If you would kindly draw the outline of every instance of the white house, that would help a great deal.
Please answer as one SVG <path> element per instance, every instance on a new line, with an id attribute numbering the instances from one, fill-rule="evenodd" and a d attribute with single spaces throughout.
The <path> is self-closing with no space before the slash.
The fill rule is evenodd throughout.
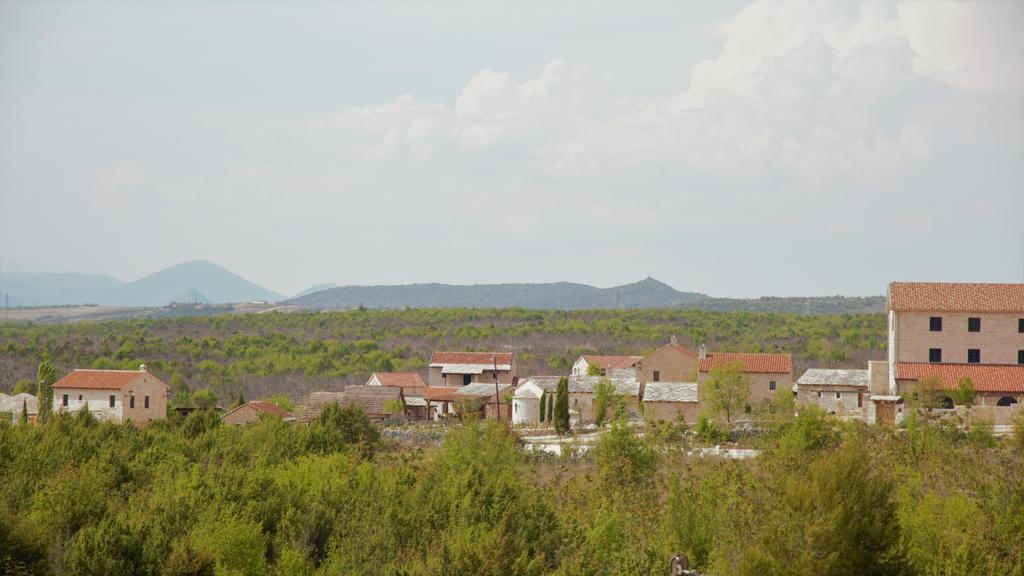
<path id="1" fill-rule="evenodd" d="M 529 381 L 527 381 L 516 388 L 512 398 L 512 425 L 535 425 L 539 424 L 540 408 L 540 400 L 545 391 L 541 387 Z"/>
<path id="2" fill-rule="evenodd" d="M 606 375 L 609 371 L 614 370 L 635 369 L 637 364 L 645 358 L 641 356 L 589 355 L 581 355 L 573 365 L 571 373 L 574 376 L 586 376 L 590 375 L 590 370 L 592 366 L 599 371 L 599 375 Z"/>

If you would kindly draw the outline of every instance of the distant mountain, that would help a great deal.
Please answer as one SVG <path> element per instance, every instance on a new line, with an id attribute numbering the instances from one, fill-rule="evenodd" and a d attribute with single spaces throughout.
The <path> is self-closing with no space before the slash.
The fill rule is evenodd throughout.
<path id="1" fill-rule="evenodd" d="M 447 308 L 451 307 L 488 308 L 519 307 L 537 309 L 600 309 L 666 307 L 692 303 L 707 297 L 699 293 L 681 292 L 651 277 L 639 282 L 613 288 L 599 288 L 587 285 L 567 282 L 530 284 L 451 285 L 438 283 L 382 286 L 343 286 L 315 292 L 289 300 L 287 304 L 312 309 L 344 309 L 362 306 L 373 308 Z"/>
<path id="2" fill-rule="evenodd" d="M 282 295 L 263 288 L 215 264 L 205 261 L 192 261 L 172 266 L 132 282 L 123 282 L 110 277 L 96 274 L 46 274 L 6 273 L 0 274 L 0 297 L 8 295 L 11 306 L 36 306 L 82 304 L 88 303 L 113 306 L 163 306 L 173 302 L 225 303 L 258 300 L 275 301 L 285 299 Z"/>
<path id="3" fill-rule="evenodd" d="M 317 292 L 333 288 L 338 287 L 338 284 L 334 283 L 322 283 L 311 286 L 295 295 L 292 298 L 296 298 Z"/>

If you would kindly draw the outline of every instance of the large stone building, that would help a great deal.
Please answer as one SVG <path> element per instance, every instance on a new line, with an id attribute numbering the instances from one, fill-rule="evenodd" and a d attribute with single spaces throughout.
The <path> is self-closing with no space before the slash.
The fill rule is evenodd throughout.
<path id="1" fill-rule="evenodd" d="M 53 384 L 53 412 L 77 412 L 85 407 L 100 420 L 119 422 L 131 422 L 141 426 L 153 420 L 165 419 L 167 414 L 168 386 L 149 372 L 144 364 L 137 370 L 102 370 L 76 369 Z"/>
<path id="2" fill-rule="evenodd" d="M 915 283 L 897 282 L 890 284 L 888 294 L 888 331 L 889 343 L 888 376 L 891 396 L 900 396 L 912 393 L 924 379 L 937 383 L 940 388 L 953 390 L 967 377 L 978 394 L 975 405 L 1018 408 L 1024 396 L 1024 284 Z M 1009 417 L 1009 411 L 997 411 L 997 423 Z"/>
<path id="3" fill-rule="evenodd" d="M 497 376 L 497 382 L 510 385 L 515 383 L 516 371 L 515 355 L 511 353 L 487 352 L 433 352 L 430 362 L 428 382 L 431 387 L 465 386 L 474 383 L 494 383 Z"/>
<path id="4" fill-rule="evenodd" d="M 642 387 L 648 382 L 691 382 L 696 379 L 698 358 L 697 353 L 679 344 L 674 335 L 669 342 L 644 357 L 636 366 L 636 378 Z"/>

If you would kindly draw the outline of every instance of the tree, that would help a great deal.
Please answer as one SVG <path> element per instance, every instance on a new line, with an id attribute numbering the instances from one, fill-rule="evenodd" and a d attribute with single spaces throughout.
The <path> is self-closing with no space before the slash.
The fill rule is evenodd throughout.
<path id="1" fill-rule="evenodd" d="M 544 423 L 546 415 L 547 409 L 547 396 L 546 391 L 542 391 L 542 393 L 540 400 L 539 419 L 540 423 Z"/>
<path id="2" fill-rule="evenodd" d="M 554 426 L 558 434 L 563 434 L 569 430 L 569 410 L 568 387 L 568 379 L 563 377 L 558 382 L 554 408 Z"/>
<path id="3" fill-rule="evenodd" d="M 970 377 L 963 377 L 958 382 L 957 388 L 953 393 L 954 404 L 968 407 L 972 406 L 976 395 L 976 390 Z"/>
<path id="4" fill-rule="evenodd" d="M 289 412 L 295 412 L 295 404 L 286 394 L 276 394 L 265 398 L 264 401 L 269 402 L 276 405 L 280 408 Z"/>
<path id="5" fill-rule="evenodd" d="M 27 400 L 28 399 L 23 399 L 23 405 L 19 420 L 21 424 L 28 424 Z"/>
<path id="6" fill-rule="evenodd" d="M 587 376 L 602 376 L 602 369 L 598 365 L 594 364 L 588 364 L 587 372 Z"/>
<path id="7" fill-rule="evenodd" d="M 215 407 L 217 403 L 218 399 L 215 393 L 208 389 L 202 389 L 195 391 L 192 395 L 192 400 L 197 408 L 206 409 Z"/>
<path id="8" fill-rule="evenodd" d="M 553 425 L 554 421 L 554 410 L 555 398 L 549 398 L 547 406 L 547 420 L 549 424 Z"/>
<path id="9" fill-rule="evenodd" d="M 607 378 L 603 378 L 595 385 L 594 392 L 594 417 L 596 425 L 601 427 L 607 418 L 610 409 L 614 414 L 620 412 L 622 407 L 622 399 L 611 380 Z"/>
<path id="10" fill-rule="evenodd" d="M 240 391 L 237 399 L 235 403 L 232 407 L 233 408 L 241 406 L 245 404 L 246 402 L 245 397 L 244 399 L 244 394 Z"/>
<path id="11" fill-rule="evenodd" d="M 30 393 L 37 392 L 37 384 L 29 379 L 23 379 L 18 381 L 12 390 L 10 395 L 15 395 L 23 393 Z"/>
<path id="12" fill-rule="evenodd" d="M 742 372 L 742 366 L 737 362 L 715 365 L 710 371 L 708 379 L 700 388 L 703 401 L 713 413 L 724 414 L 727 422 L 731 424 L 732 415 L 741 412 L 748 402 L 750 393 L 748 377 Z"/>
<path id="13" fill-rule="evenodd" d="M 38 406 L 38 419 L 41 421 L 46 421 L 52 408 L 52 386 L 56 379 L 56 369 L 50 361 L 45 360 L 39 364 L 37 374 L 38 392 L 37 390 Z"/>

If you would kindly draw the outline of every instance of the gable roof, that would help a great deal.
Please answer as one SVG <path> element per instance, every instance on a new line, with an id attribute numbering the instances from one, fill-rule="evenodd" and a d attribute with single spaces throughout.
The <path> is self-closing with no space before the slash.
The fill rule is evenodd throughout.
<path id="1" fill-rule="evenodd" d="M 422 387 L 427 386 L 418 373 L 414 372 L 374 372 L 371 376 L 371 380 L 375 375 L 382 386 L 413 387 Z"/>
<path id="2" fill-rule="evenodd" d="M 671 350 L 692 358 L 697 358 L 697 353 L 684 346 L 681 345 L 673 338 L 670 342 L 656 349 L 652 354 L 666 349 Z"/>
<path id="3" fill-rule="evenodd" d="M 1024 392 L 1024 365 L 959 364 L 941 364 L 900 362 L 895 364 L 895 380 L 919 380 L 936 377 L 943 389 L 955 389 L 960 379 L 966 377 L 971 379 L 974 389 L 979 392 L 1012 393 Z"/>
<path id="4" fill-rule="evenodd" d="M 868 388 L 870 381 L 869 370 L 828 369 L 821 369 L 813 368 L 807 370 L 797 381 L 797 386 L 851 386 Z"/>
<path id="5" fill-rule="evenodd" d="M 391 415 L 387 410 L 385 404 L 390 400 L 396 400 L 404 403 L 404 396 L 402 388 L 389 386 L 349 386 L 342 392 L 315 392 L 311 394 L 303 408 L 301 420 L 306 422 L 317 419 L 324 406 L 337 402 L 342 407 L 354 405 L 362 409 L 371 420 L 379 420 Z"/>
<path id="6" fill-rule="evenodd" d="M 787 374 L 792 372 L 792 360 L 790 354 L 761 353 L 741 353 L 720 352 L 716 353 L 708 353 L 705 358 L 699 359 L 698 368 L 699 372 L 710 372 L 712 368 L 734 362 L 738 362 L 743 372 L 748 373 Z"/>
<path id="7" fill-rule="evenodd" d="M 513 360 L 513 353 L 483 352 L 435 352 L 431 354 L 430 366 L 450 364 L 471 365 L 483 365 L 492 367 L 496 362 L 500 370 L 501 369 L 509 370 Z"/>
<path id="8" fill-rule="evenodd" d="M 144 375 L 150 375 L 155 380 L 166 387 L 164 383 L 150 373 L 142 370 L 106 370 L 84 369 L 75 369 L 53 384 L 53 388 L 120 390 Z"/>
<path id="9" fill-rule="evenodd" d="M 889 285 L 888 306 L 890 310 L 901 311 L 996 312 L 1024 312 L 1024 284 L 958 283 L 894 282 Z"/>
<path id="10" fill-rule="evenodd" d="M 284 419 L 288 419 L 292 418 L 292 414 L 284 410 L 272 403 L 264 401 L 250 401 L 235 408 L 222 415 L 221 419 L 241 409 L 248 407 L 261 413 L 277 417 Z"/>
<path id="11" fill-rule="evenodd" d="M 545 390 L 533 382 L 527 381 L 518 386 L 514 391 L 513 398 L 518 399 L 537 399 L 541 398 Z"/>
<path id="12" fill-rule="evenodd" d="M 646 402 L 683 402 L 694 403 L 698 402 L 698 384 L 690 382 L 648 382 L 645 387 L 643 401 Z"/>
<path id="13" fill-rule="evenodd" d="M 596 366 L 601 369 L 607 370 L 612 369 L 622 369 L 634 367 L 637 363 L 643 359 L 643 356 L 603 355 L 583 355 L 582 358 L 586 361 L 588 365 Z"/>

